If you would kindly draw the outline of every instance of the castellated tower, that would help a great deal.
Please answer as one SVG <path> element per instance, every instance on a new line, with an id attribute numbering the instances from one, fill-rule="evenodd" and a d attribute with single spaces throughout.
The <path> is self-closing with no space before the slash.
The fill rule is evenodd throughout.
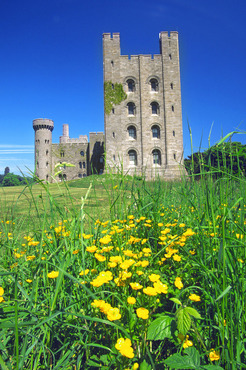
<path id="1" fill-rule="evenodd" d="M 52 161 L 52 133 L 54 126 L 54 122 L 49 119 L 34 119 L 33 122 L 33 128 L 35 132 L 35 160 L 36 176 L 47 181 L 50 181 L 50 177 Z"/>
<path id="2" fill-rule="evenodd" d="M 180 178 L 180 169 L 182 164 L 183 148 L 183 140 L 181 106 L 178 32 L 161 32 L 159 36 L 160 46 L 160 55 L 135 55 L 129 56 L 121 55 L 119 33 L 113 33 L 112 38 L 110 33 L 103 34 L 103 48 L 104 84 L 111 85 L 114 91 L 116 84 L 121 84 L 127 97 L 117 105 L 112 106 L 111 112 L 105 110 L 105 134 L 106 168 L 115 172 L 119 169 L 123 168 L 124 173 L 144 175 L 149 179 L 159 176 L 168 179 Z M 104 99 L 106 104 L 108 97 L 106 87 Z"/>

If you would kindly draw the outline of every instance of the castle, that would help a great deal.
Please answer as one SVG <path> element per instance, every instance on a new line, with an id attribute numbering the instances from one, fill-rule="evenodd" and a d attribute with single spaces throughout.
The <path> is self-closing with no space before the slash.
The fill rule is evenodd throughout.
<path id="1" fill-rule="evenodd" d="M 69 128 L 67 124 L 63 124 L 63 134 L 60 138 L 59 144 L 52 144 L 52 133 L 54 126 L 54 121 L 47 119 L 36 119 L 32 122 L 35 133 L 35 161 L 36 175 L 41 179 L 52 182 L 52 175 L 57 168 L 62 170 L 58 175 L 59 179 L 71 180 L 106 171 L 116 172 L 120 171 L 132 175 L 144 175 L 148 180 L 158 176 L 167 179 L 180 179 L 180 165 L 183 161 L 183 142 L 179 56 L 178 32 L 161 32 L 159 36 L 160 42 L 160 55 L 121 55 L 119 33 L 103 34 L 104 103 L 104 133 L 89 133 L 89 141 L 85 134 L 76 139 L 69 138 Z M 69 162 L 73 167 L 67 166 Z"/>

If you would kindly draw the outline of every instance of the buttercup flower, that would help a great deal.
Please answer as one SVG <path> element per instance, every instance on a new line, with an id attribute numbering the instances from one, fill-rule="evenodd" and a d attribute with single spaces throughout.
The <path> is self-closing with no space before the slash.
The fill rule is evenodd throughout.
<path id="1" fill-rule="evenodd" d="M 158 294 L 156 290 L 154 290 L 156 289 L 152 287 L 148 287 L 143 289 L 143 293 L 150 296 L 156 296 Z"/>
<path id="2" fill-rule="evenodd" d="M 3 302 L 4 302 L 3 293 L 4 295 L 4 290 L 1 286 L 0 288 L 0 303 Z"/>
<path id="3" fill-rule="evenodd" d="M 128 297 L 127 299 L 127 303 L 130 304 L 135 304 L 136 303 L 136 299 L 133 297 Z"/>
<path id="4" fill-rule="evenodd" d="M 189 297 L 189 299 L 196 302 L 201 301 L 201 300 L 200 296 L 199 296 L 195 294 L 191 294 Z"/>
<path id="5" fill-rule="evenodd" d="M 107 317 L 109 321 L 113 321 L 118 320 L 122 317 L 121 316 L 120 312 L 118 308 L 113 308 L 113 307 L 109 309 L 107 313 Z"/>
<path id="6" fill-rule="evenodd" d="M 127 338 L 128 339 L 120 338 L 119 338 L 116 343 L 115 347 L 121 354 L 122 355 L 128 358 L 133 358 L 134 356 L 133 348 L 132 347 L 131 340 Z"/>
<path id="7" fill-rule="evenodd" d="M 141 307 L 137 309 L 136 312 L 138 317 L 143 319 L 145 320 L 149 318 L 149 310 L 142 307 Z"/>
<path id="8" fill-rule="evenodd" d="M 49 278 L 52 278 L 53 279 L 58 277 L 59 273 L 59 271 L 53 271 L 47 274 L 48 279 Z"/>
<path id="9" fill-rule="evenodd" d="M 160 279 L 160 275 L 156 274 L 152 274 L 148 276 L 149 280 L 152 282 L 156 282 Z"/>
<path id="10" fill-rule="evenodd" d="M 176 277 L 175 280 L 174 284 L 178 289 L 182 289 L 183 288 L 183 284 L 180 277 Z"/>
<path id="11" fill-rule="evenodd" d="M 131 288 L 134 290 L 139 290 L 143 288 L 143 286 L 138 283 L 130 283 Z"/>
<path id="12" fill-rule="evenodd" d="M 214 349 L 211 349 L 209 355 L 210 360 L 212 361 L 216 361 L 220 359 L 220 355 L 219 351 L 215 351 Z"/>

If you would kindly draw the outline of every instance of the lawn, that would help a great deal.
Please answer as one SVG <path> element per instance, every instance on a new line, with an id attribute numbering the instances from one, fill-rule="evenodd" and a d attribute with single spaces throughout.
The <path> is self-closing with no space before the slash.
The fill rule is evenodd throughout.
<path id="1" fill-rule="evenodd" d="M 160 369 L 246 369 L 245 330 L 246 256 L 245 245 L 246 205 L 245 178 L 230 172 L 216 172 L 216 179 L 212 168 L 200 175 L 198 180 L 192 175 L 179 182 L 164 182 L 158 179 L 150 183 L 143 179 L 124 176 L 95 176 L 65 184 L 36 184 L 31 187 L 2 189 L 1 198 L 0 309 L 0 364 L 3 369 L 139 369 L 143 370 Z"/>

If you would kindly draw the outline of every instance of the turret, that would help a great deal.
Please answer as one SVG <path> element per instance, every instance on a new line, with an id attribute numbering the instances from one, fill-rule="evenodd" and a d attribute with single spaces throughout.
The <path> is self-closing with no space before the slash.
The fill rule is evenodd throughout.
<path id="1" fill-rule="evenodd" d="M 43 180 L 50 181 L 51 170 L 52 158 L 52 150 L 51 152 L 52 144 L 52 133 L 54 126 L 54 122 L 49 119 L 34 119 L 33 122 L 33 128 L 35 132 L 35 169 L 36 169 L 35 173 L 38 178 Z"/>

